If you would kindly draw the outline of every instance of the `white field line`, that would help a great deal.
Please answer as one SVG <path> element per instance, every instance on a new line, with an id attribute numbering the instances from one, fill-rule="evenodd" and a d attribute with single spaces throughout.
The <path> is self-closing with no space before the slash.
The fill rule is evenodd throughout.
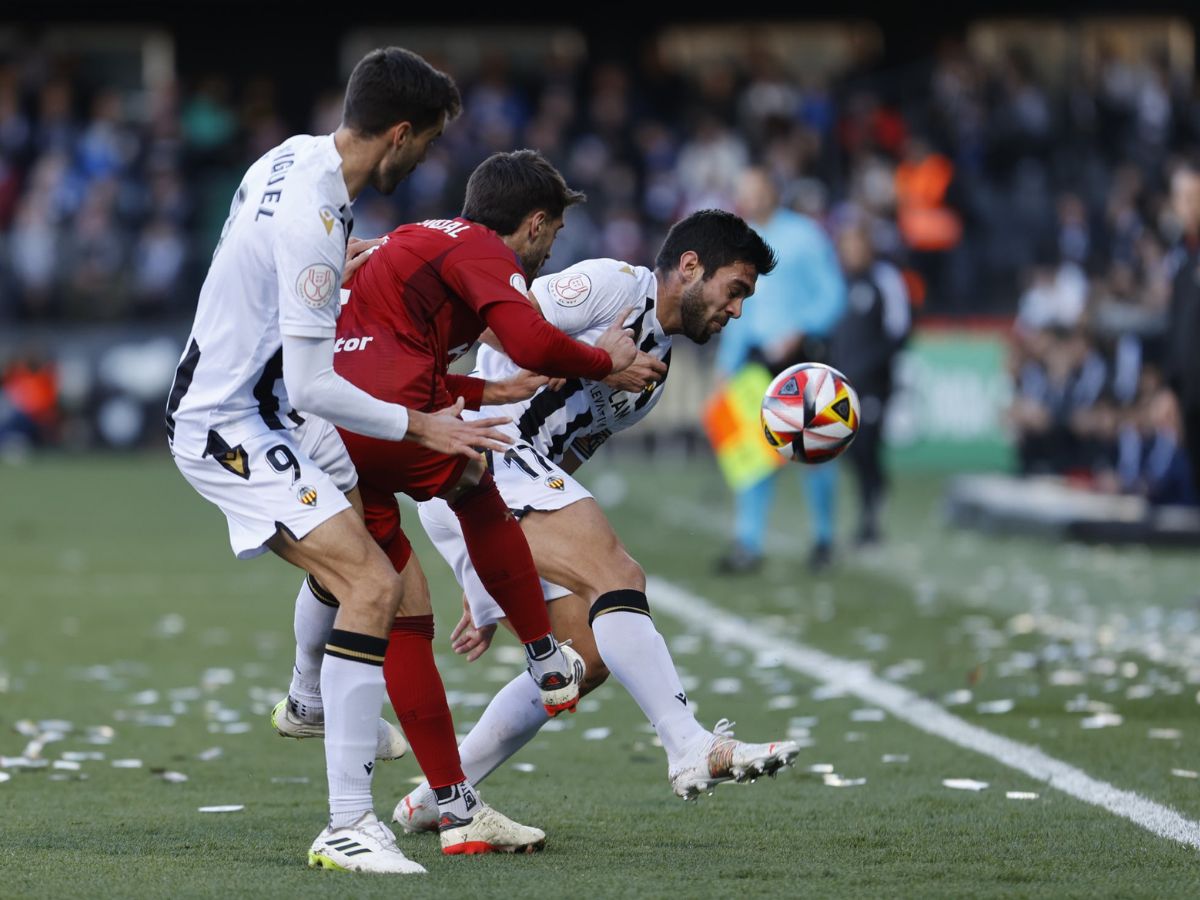
<path id="1" fill-rule="evenodd" d="M 1031 746 L 995 734 L 963 720 L 905 688 L 875 676 L 865 664 L 836 657 L 776 635 L 722 609 L 682 587 L 652 576 L 646 585 L 652 611 L 666 613 L 723 644 L 739 646 L 753 652 L 777 656 L 788 668 L 882 708 L 895 718 L 966 749 L 980 753 L 1086 803 L 1100 807 L 1161 836 L 1200 850 L 1200 823 L 1188 819 L 1168 807 L 1098 779 Z"/>

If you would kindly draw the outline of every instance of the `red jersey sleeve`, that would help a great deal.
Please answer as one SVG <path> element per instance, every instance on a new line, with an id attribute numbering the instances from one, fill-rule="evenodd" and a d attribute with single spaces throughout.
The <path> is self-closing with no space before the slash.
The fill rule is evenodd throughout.
<path id="1" fill-rule="evenodd" d="M 489 247 L 482 253 L 472 253 L 472 245 L 465 245 L 449 255 L 443 268 L 443 278 L 494 332 L 505 352 L 520 367 L 552 377 L 571 377 L 599 380 L 611 373 L 612 361 L 606 352 L 574 340 L 548 323 L 533 306 L 526 295 L 525 278 L 514 257 L 505 258 Z"/>
<path id="2" fill-rule="evenodd" d="M 484 379 L 451 373 L 447 373 L 444 377 L 445 386 L 454 400 L 461 396 L 464 400 L 465 408 L 469 410 L 479 410 L 482 404 L 484 390 L 487 383 Z"/>

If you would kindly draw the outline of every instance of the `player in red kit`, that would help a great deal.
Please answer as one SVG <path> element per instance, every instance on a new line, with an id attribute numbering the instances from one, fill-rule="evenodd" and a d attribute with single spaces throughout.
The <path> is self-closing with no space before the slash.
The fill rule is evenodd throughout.
<path id="1" fill-rule="evenodd" d="M 470 177 L 462 217 L 403 226 L 390 233 L 348 282 L 349 297 L 338 323 L 337 373 L 374 396 L 419 410 L 440 410 L 459 401 L 474 409 L 508 387 L 447 373 L 448 364 L 471 348 L 486 328 L 518 365 L 546 376 L 600 379 L 631 364 L 637 351 L 621 317 L 592 347 L 572 339 L 547 323 L 526 295 L 526 286 L 547 259 L 566 207 L 583 199 L 540 154 L 527 150 L 490 156 Z M 584 673 L 580 656 L 554 640 L 536 569 L 523 533 L 499 494 L 484 458 L 457 457 L 340 431 L 357 471 L 367 527 L 401 576 L 405 589 L 384 662 L 385 681 L 398 718 L 438 800 L 444 853 L 537 849 L 545 839 L 541 831 L 515 824 L 482 804 L 462 773 L 451 716 L 432 652 L 433 619 L 427 584 L 401 527 L 397 491 L 419 500 L 445 498 L 461 524 L 472 563 L 525 644 L 529 670 L 550 716 L 575 707 Z M 333 601 L 314 581 L 309 584 L 317 600 Z M 527 397 L 544 381 L 528 382 Z"/>

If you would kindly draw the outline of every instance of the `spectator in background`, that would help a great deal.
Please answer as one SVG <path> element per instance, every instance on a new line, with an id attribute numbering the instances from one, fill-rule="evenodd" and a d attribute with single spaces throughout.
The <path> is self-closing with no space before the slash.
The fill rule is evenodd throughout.
<path id="1" fill-rule="evenodd" d="M 1076 263 L 1063 259 L 1058 246 L 1050 242 L 1042 242 L 1037 247 L 1029 285 L 1020 299 L 1016 326 L 1020 334 L 1051 328 L 1071 329 L 1081 320 L 1087 300 L 1088 283 L 1082 269 Z"/>
<path id="2" fill-rule="evenodd" d="M 776 252 L 780 262 L 770 278 L 762 280 L 740 318 L 729 322 L 721 334 L 716 361 L 718 376 L 726 380 L 747 364 L 759 362 L 773 375 L 799 361 L 822 361 L 828 351 L 828 340 L 845 309 L 845 286 L 834 248 L 820 226 L 810 218 L 780 207 L 777 188 L 762 168 L 743 171 L 737 183 L 737 210 Z M 770 476 L 735 495 L 734 547 L 716 563 L 720 572 L 731 574 L 753 571 L 761 565 L 765 533 L 774 491 L 775 476 Z M 810 508 L 813 543 L 808 562 L 813 569 L 826 568 L 832 560 L 836 472 L 835 466 L 805 467 L 806 493 Z"/>
<path id="3" fill-rule="evenodd" d="M 860 217 L 841 228 L 837 238 L 837 248 L 846 281 L 846 312 L 832 336 L 829 361 L 848 378 L 860 397 L 861 415 L 859 432 L 845 453 L 859 481 L 860 512 L 857 540 L 860 545 L 875 544 L 881 539 L 880 519 L 887 483 L 881 460 L 882 430 L 887 405 L 892 389 L 893 362 L 911 329 L 910 303 L 903 277 L 895 266 L 876 258 L 869 222 Z"/>
<path id="4" fill-rule="evenodd" d="M 31 446 L 43 445 L 54 436 L 58 419 L 58 379 L 56 369 L 39 350 L 32 349 L 16 357 L 5 366 L 0 377 L 0 453 L 20 452 Z"/>
<path id="5" fill-rule="evenodd" d="M 1159 386 L 1143 394 L 1131 409 L 1132 414 L 1119 430 L 1115 471 L 1120 491 L 1144 495 L 1151 504 L 1195 505 L 1198 501 L 1190 464 L 1182 444 L 1181 420 L 1178 402 L 1172 392 Z"/>
<path id="6" fill-rule="evenodd" d="M 1017 372 L 1015 397 L 1009 412 L 1009 422 L 1015 429 L 1022 474 L 1058 474 L 1091 469 L 1097 461 L 1097 443 L 1104 431 L 1101 402 L 1108 380 L 1107 366 L 1082 330 L 1054 328 L 1032 333 L 1026 346 L 1027 355 Z"/>
<path id="7" fill-rule="evenodd" d="M 1192 471 L 1192 484 L 1200 486 L 1200 326 L 1200 170 L 1192 165 L 1184 165 L 1175 172 L 1171 181 L 1171 199 L 1180 234 L 1171 262 L 1173 274 L 1170 307 L 1167 356 L 1167 372 L 1168 382 L 1178 401 L 1182 419 L 1183 441 Z"/>
<path id="8" fill-rule="evenodd" d="M 910 251 L 912 264 L 924 280 L 930 305 L 943 310 L 954 306 L 958 298 L 952 266 L 952 254 L 963 239 L 963 221 L 953 202 L 951 191 L 955 178 L 955 166 L 949 158 L 934 151 L 926 138 L 914 134 L 907 142 L 904 160 L 897 166 L 894 177 L 898 227 L 905 244 Z"/>

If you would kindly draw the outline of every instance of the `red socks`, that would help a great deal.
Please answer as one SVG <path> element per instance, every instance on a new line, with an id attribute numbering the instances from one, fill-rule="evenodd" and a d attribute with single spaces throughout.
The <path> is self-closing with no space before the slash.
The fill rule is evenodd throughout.
<path id="1" fill-rule="evenodd" d="M 441 679 L 436 667 L 432 646 L 434 623 L 432 615 L 395 618 L 383 666 L 387 691 L 401 726 L 421 768 L 432 788 L 443 787 L 464 781 L 452 718 Z"/>
<path id="2" fill-rule="evenodd" d="M 450 505 L 459 520 L 470 558 L 483 584 L 505 613 L 522 643 L 529 644 L 550 634 L 551 628 L 539 578 L 525 537 L 517 520 L 512 516 L 497 489 L 491 474 L 487 473 L 477 486 Z"/>

